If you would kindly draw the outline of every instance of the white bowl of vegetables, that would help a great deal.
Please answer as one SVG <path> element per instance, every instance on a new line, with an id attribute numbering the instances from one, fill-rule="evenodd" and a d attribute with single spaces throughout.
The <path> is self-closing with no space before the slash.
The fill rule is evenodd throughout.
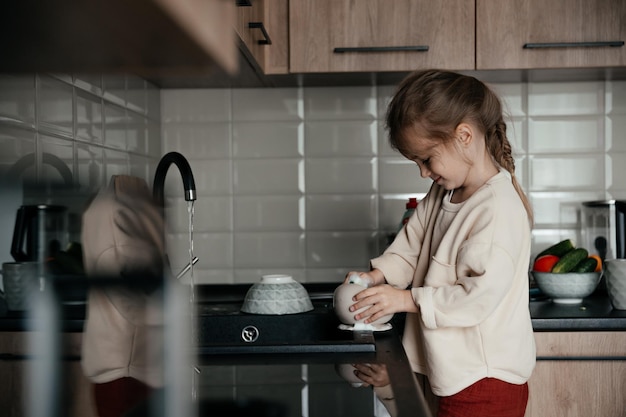
<path id="1" fill-rule="evenodd" d="M 586 249 L 574 247 L 573 243 L 568 239 L 551 246 L 539 254 L 535 259 L 531 273 L 537 285 L 543 294 L 551 298 L 554 303 L 561 304 L 578 304 L 594 292 L 598 285 L 602 276 L 602 260 L 596 255 L 590 255 Z"/>

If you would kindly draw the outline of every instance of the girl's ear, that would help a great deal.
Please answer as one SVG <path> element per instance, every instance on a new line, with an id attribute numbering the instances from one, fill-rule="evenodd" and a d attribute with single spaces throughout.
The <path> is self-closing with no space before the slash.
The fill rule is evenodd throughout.
<path id="1" fill-rule="evenodd" d="M 467 146 L 473 141 L 474 137 L 474 131 L 470 124 L 464 123 L 460 123 L 455 130 L 455 135 L 460 144 Z"/>

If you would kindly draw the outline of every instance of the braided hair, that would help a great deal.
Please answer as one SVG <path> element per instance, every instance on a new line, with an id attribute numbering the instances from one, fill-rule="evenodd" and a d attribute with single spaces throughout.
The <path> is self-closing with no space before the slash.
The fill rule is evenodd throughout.
<path id="1" fill-rule="evenodd" d="M 473 77 L 449 71 L 433 70 L 414 71 L 401 82 L 388 106 L 386 117 L 386 127 L 389 133 L 390 146 L 404 155 L 408 155 L 406 133 L 411 130 L 419 129 L 430 139 L 439 140 L 443 143 L 453 142 L 456 127 L 463 122 L 472 122 L 485 136 L 485 145 L 495 163 L 509 172 L 514 186 L 527 212 L 529 223 L 533 223 L 533 214 L 531 205 L 515 176 L 515 164 L 510 143 L 507 137 L 501 102 L 497 95 L 484 83 Z"/>

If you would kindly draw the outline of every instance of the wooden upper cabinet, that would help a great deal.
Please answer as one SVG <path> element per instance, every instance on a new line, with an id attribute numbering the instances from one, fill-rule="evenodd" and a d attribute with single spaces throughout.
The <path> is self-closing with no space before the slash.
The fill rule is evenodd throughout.
<path id="1" fill-rule="evenodd" d="M 476 0 L 476 18 L 477 22 L 476 41 L 476 70 L 496 69 L 567 68 L 626 66 L 626 1 L 622 0 Z"/>
<path id="2" fill-rule="evenodd" d="M 129 72 L 142 76 L 205 74 L 216 68 L 232 73 L 236 72 L 238 63 L 236 37 L 231 29 L 235 18 L 235 4 L 230 0 L 119 0 L 70 2 L 61 0 L 41 1 L 33 0 L 7 1 L 0 16 L 0 35 L 4 41 L 0 47 L 0 72 Z"/>
<path id="3" fill-rule="evenodd" d="M 300 0 L 289 0 L 290 72 L 294 73 L 410 71 L 419 68 L 435 67 L 444 69 L 465 70 L 475 69 L 475 2 L 471 0 Z"/>
<path id="4" fill-rule="evenodd" d="M 249 0 L 249 6 L 238 6 L 237 11 L 236 31 L 245 46 L 264 74 L 288 74 L 288 0 Z"/>

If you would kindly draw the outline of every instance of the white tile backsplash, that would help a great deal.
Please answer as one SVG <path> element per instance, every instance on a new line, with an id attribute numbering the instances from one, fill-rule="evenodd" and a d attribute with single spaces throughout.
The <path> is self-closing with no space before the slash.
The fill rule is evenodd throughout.
<path id="1" fill-rule="evenodd" d="M 239 231 L 250 232 L 254 231 L 258 232 L 289 231 L 299 231 L 304 229 L 304 221 L 305 215 L 304 198 L 297 195 L 281 195 L 277 196 L 267 195 L 265 196 L 249 196 L 235 197 L 233 210 L 234 224 L 234 231 Z"/>
<path id="2" fill-rule="evenodd" d="M 310 268 L 346 268 L 361 269 L 369 267 L 369 260 L 376 252 L 375 234 L 370 232 L 318 232 L 312 231 L 307 233 L 307 267 Z"/>
<path id="3" fill-rule="evenodd" d="M 161 119 L 163 123 L 177 122 L 186 123 L 200 123 L 225 121 L 230 120 L 231 114 L 231 91 L 227 89 L 184 89 L 180 90 L 165 90 L 161 91 L 161 100 L 162 104 L 161 113 Z"/>
<path id="4" fill-rule="evenodd" d="M 575 228 L 579 227 L 580 221 L 580 215 L 579 210 L 581 201 L 591 201 L 602 200 L 604 197 L 604 193 L 588 191 L 580 192 L 533 192 L 529 193 L 529 198 L 534 210 L 534 219 L 536 227 L 543 227 L 558 228 L 560 227 Z"/>
<path id="5" fill-rule="evenodd" d="M 606 139 L 606 150 L 610 152 L 617 152 L 626 151 L 626 114 L 623 115 L 619 114 L 613 114 L 606 117 L 605 123 L 606 133 L 605 135 Z"/>
<path id="6" fill-rule="evenodd" d="M 605 95 L 604 86 L 604 82 L 575 82 L 565 83 L 529 83 L 528 103 L 528 115 L 533 116 L 578 115 L 591 114 L 596 115 L 604 113 Z"/>
<path id="7" fill-rule="evenodd" d="M 68 168 L 62 171 L 69 171 L 73 177 L 74 167 L 73 160 L 74 152 L 73 148 L 74 142 L 65 138 L 61 138 L 43 134 L 39 134 L 39 146 L 43 155 L 50 154 L 59 159 Z M 66 183 L 67 180 L 57 166 L 51 163 L 42 163 L 39 173 L 39 179 L 44 183 Z M 73 178 L 69 180 L 74 182 Z"/>
<path id="8" fill-rule="evenodd" d="M 232 161 L 228 159 L 209 160 L 195 159 L 187 158 L 193 172 L 197 192 L 199 196 L 208 197 L 216 195 L 228 195 L 232 194 L 233 184 L 232 165 Z M 167 176 L 166 181 L 166 195 L 174 195 L 182 197 L 183 191 L 180 175 L 176 173 L 174 168 L 170 169 L 175 172 Z"/>
<path id="9" fill-rule="evenodd" d="M 0 120 L 6 120 L 23 123 L 28 126 L 35 126 L 35 77 L 19 76 L 15 76 L 4 74 L 0 74 Z"/>
<path id="10" fill-rule="evenodd" d="M 102 148 L 94 145 L 83 143 L 77 143 L 76 146 L 77 172 L 77 182 L 87 190 L 89 190 L 95 193 L 104 182 L 103 177 L 103 169 L 104 165 L 103 150 Z"/>
<path id="11" fill-rule="evenodd" d="M 256 282 L 263 273 L 290 273 L 297 279 L 312 282 L 340 281 L 350 269 L 367 268 L 369 260 L 383 249 L 395 232 L 409 197 L 423 198 L 432 182 L 421 177 L 418 167 L 389 146 L 384 125 L 386 106 L 397 86 L 360 87 L 315 87 L 228 90 L 232 99 L 232 114 L 212 120 L 230 127 L 223 129 L 223 140 L 232 146 L 232 155 L 224 157 L 226 146 L 198 151 L 201 135 L 193 134 L 199 123 L 184 120 L 184 114 L 171 109 L 211 108 L 228 99 L 224 90 L 169 90 L 163 92 L 163 138 L 168 147 L 186 152 L 208 165 L 216 158 L 232 161 L 232 194 L 218 186 L 205 197 L 232 200 L 232 218 L 224 215 L 217 222 L 195 214 L 198 225 L 205 222 L 213 228 L 220 222 L 233 224 L 233 269 L 202 276 L 212 282 Z M 516 158 L 516 175 L 533 202 L 537 222 L 533 232 L 533 248 L 541 248 L 562 238 L 576 235 L 579 227 L 578 208 L 581 201 L 603 199 L 626 192 L 626 139 L 619 135 L 626 130 L 626 82 L 521 83 L 492 84 L 492 88 L 502 97 L 508 136 Z M 230 183 L 228 174 L 211 176 L 214 180 Z M 196 174 L 198 184 L 206 180 Z"/>
<path id="12" fill-rule="evenodd" d="M 234 193 L 240 195 L 295 194 L 302 192 L 302 180 L 303 172 L 301 159 L 236 159 L 234 162 Z"/>
<path id="13" fill-rule="evenodd" d="M 528 137 L 529 143 L 528 148 L 530 153 L 538 154 L 543 153 L 569 153 L 604 152 L 604 116 L 582 116 L 563 118 L 530 118 L 528 122 L 529 126 L 529 132 Z"/>
<path id="14" fill-rule="evenodd" d="M 104 103 L 104 144 L 108 147 L 115 148 L 121 150 L 127 150 L 127 129 L 129 126 L 126 115 L 126 110 L 122 107 L 113 103 Z"/>
<path id="15" fill-rule="evenodd" d="M 132 111 L 139 113 L 143 115 L 147 114 L 147 96 L 146 81 L 136 76 L 128 75 L 126 77 L 126 108 Z"/>
<path id="16" fill-rule="evenodd" d="M 104 148 L 105 180 L 105 185 L 109 183 L 110 179 L 113 175 L 125 175 L 129 174 L 130 170 L 130 155 L 126 152 L 119 150 L 108 149 Z"/>
<path id="17" fill-rule="evenodd" d="M 305 125 L 305 135 L 306 139 L 305 148 L 305 153 L 308 158 L 315 157 L 364 157 L 376 155 L 377 145 L 377 121 L 371 121 L 351 120 L 343 121 L 323 121 L 307 122 Z"/>
<path id="18" fill-rule="evenodd" d="M 306 120 L 328 120 L 377 119 L 377 110 L 376 91 L 375 87 L 369 87 L 312 87 L 304 88 L 304 110 Z"/>
<path id="19" fill-rule="evenodd" d="M 626 114 L 626 81 L 614 81 L 606 83 L 606 114 Z"/>
<path id="20" fill-rule="evenodd" d="M 344 194 L 340 195 L 311 195 L 306 198 L 306 231 L 333 231 L 356 230 L 376 230 L 378 225 L 377 207 L 375 195 L 371 194 L 363 195 L 357 195 Z"/>
<path id="21" fill-rule="evenodd" d="M 561 190 L 604 190 L 604 155 L 582 154 L 573 156 L 569 155 L 549 156 L 535 156 L 531 157 L 529 163 L 530 191 Z"/>
<path id="22" fill-rule="evenodd" d="M 306 160 L 305 177 L 306 189 L 307 193 L 355 194 L 372 193 L 376 192 L 377 187 L 376 176 L 376 159 L 370 158 L 312 158 Z"/>
<path id="23" fill-rule="evenodd" d="M 172 123 L 163 125 L 162 131 L 163 145 L 163 153 L 175 150 L 190 158 L 203 159 L 213 159 L 230 158 L 232 154 L 231 147 L 231 127 L 229 123 L 223 122 L 215 122 L 211 123 Z"/>
<path id="24" fill-rule="evenodd" d="M 626 198 L 626 152 L 615 152 L 606 157 L 607 164 L 606 175 L 606 186 L 608 190 L 613 198 Z"/>
<path id="25" fill-rule="evenodd" d="M 303 149 L 304 135 L 302 122 L 278 121 L 265 122 L 241 122 L 233 123 L 232 130 L 233 156 L 236 158 L 293 158 L 303 156 Z"/>
<path id="26" fill-rule="evenodd" d="M 73 136 L 73 87 L 56 78 L 48 76 L 43 76 L 40 78 L 38 102 L 38 123 L 41 128 L 47 131 L 64 135 L 70 138 Z"/>
<path id="27" fill-rule="evenodd" d="M 193 233 L 193 254 L 198 257 L 197 270 L 194 270 L 194 275 L 198 274 L 198 278 L 202 280 L 202 276 L 198 270 L 218 268 L 216 269 L 229 269 L 233 267 L 233 235 L 229 233 L 210 232 L 212 233 Z M 167 235 L 166 244 L 172 271 L 175 274 L 182 269 L 189 263 L 190 257 L 189 253 L 190 245 L 188 232 L 181 233 L 171 233 Z"/>
<path id="28" fill-rule="evenodd" d="M 379 254 L 395 231 L 409 196 L 423 197 L 430 187 L 430 180 L 421 178 L 418 168 L 389 147 L 384 126 L 385 108 L 396 86 L 161 90 L 134 76 L 87 75 L 0 76 L 0 168 L 4 171 L 21 156 L 49 151 L 65 161 L 73 175 L 73 181 L 89 194 L 108 182 L 111 174 L 143 175 L 151 186 L 155 166 L 162 154 L 175 149 L 187 157 L 192 167 L 199 197 L 194 206 L 194 254 L 201 259 L 194 271 L 196 282 L 256 282 L 263 273 L 287 273 L 304 282 L 339 282 L 348 270 L 367 268 L 370 258 Z M 508 134 L 516 159 L 518 177 L 533 202 L 537 222 L 533 231 L 533 248 L 539 248 L 568 237 L 576 238 L 579 229 L 578 208 L 579 201 L 626 197 L 626 92 L 625 81 L 587 82 L 493 84 L 493 88 L 503 99 Z M 180 177 L 173 166 L 166 179 L 169 258 L 175 271 L 189 261 L 187 202 L 183 200 Z M 28 167 L 25 176 L 55 176 L 50 167 Z"/>
<path id="29" fill-rule="evenodd" d="M 101 98 L 93 94 L 76 89 L 76 138 L 90 142 L 98 143 L 102 143 L 103 137 L 103 107 Z"/>
<path id="30" fill-rule="evenodd" d="M 505 121 L 507 128 L 506 133 L 514 155 L 524 154 L 528 148 L 527 140 L 528 136 L 527 132 L 528 121 L 526 118 L 516 117 L 514 118 L 506 118 Z"/>
<path id="31" fill-rule="evenodd" d="M 305 266 L 305 236 L 303 232 L 271 232 L 261 233 L 241 232 L 234 235 L 234 266 L 238 268 L 300 268 Z"/>
<path id="32" fill-rule="evenodd" d="M 429 189 L 432 183 L 430 179 L 421 177 L 419 168 L 415 162 L 414 162 L 398 156 L 394 158 L 380 158 L 378 162 L 378 182 L 381 193 L 426 193 Z"/>
<path id="33" fill-rule="evenodd" d="M 293 88 L 280 88 L 264 89 L 257 88 L 253 89 L 236 89 L 232 90 L 232 101 L 233 121 L 297 121 L 302 120 L 303 116 L 302 90 Z"/>
<path id="34" fill-rule="evenodd" d="M 491 89 L 500 97 L 502 102 L 503 112 L 507 117 L 514 117 L 525 116 L 527 113 L 527 84 L 521 83 L 510 83 L 506 84 L 490 84 Z"/>
<path id="35" fill-rule="evenodd" d="M 194 233 L 220 232 L 231 232 L 233 215 L 232 201 L 229 197 L 221 196 L 214 196 L 210 198 L 200 196 L 193 202 L 193 227 Z M 189 226 L 190 216 L 188 203 L 181 194 L 180 196 L 166 198 L 166 214 L 168 232 L 177 233 L 189 230 Z"/>
<path id="36" fill-rule="evenodd" d="M 144 115 L 130 111 L 127 111 L 126 116 L 127 124 L 126 133 L 127 151 L 144 155 L 148 152 L 147 138 L 148 122 Z"/>
<path id="37" fill-rule="evenodd" d="M 376 102 L 377 114 L 377 118 L 381 121 L 385 120 L 387 108 L 390 101 L 397 87 L 392 85 L 383 85 L 377 87 L 376 92 L 376 96 L 377 104 Z"/>

